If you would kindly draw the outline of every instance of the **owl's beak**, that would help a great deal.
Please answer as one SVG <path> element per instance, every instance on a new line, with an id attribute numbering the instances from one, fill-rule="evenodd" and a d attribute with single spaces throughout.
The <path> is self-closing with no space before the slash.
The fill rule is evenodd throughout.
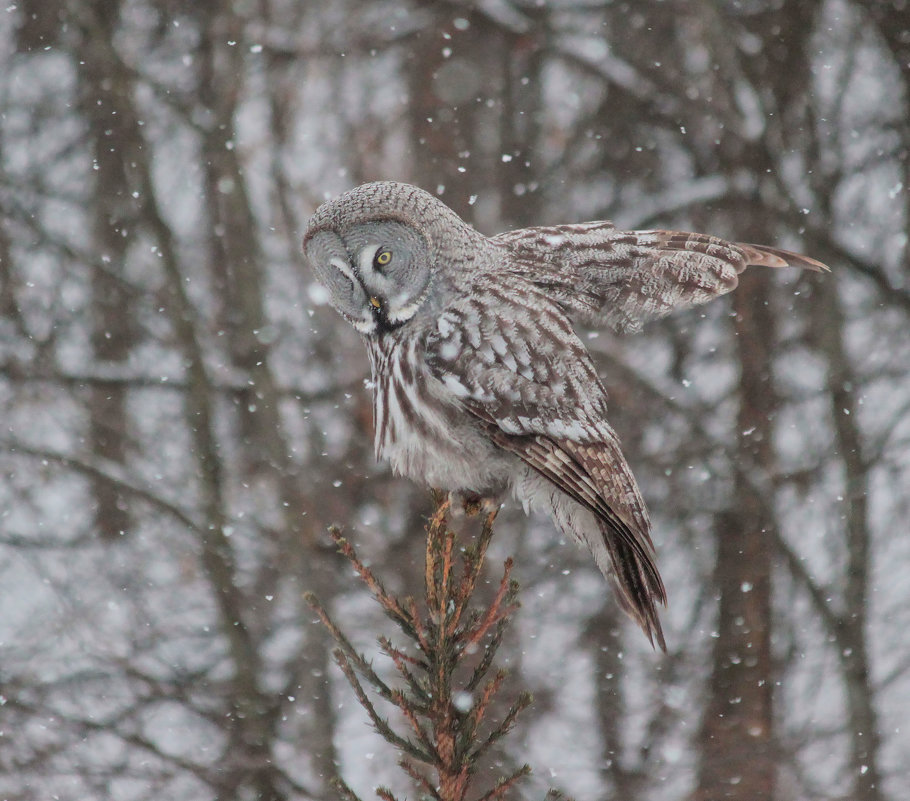
<path id="1" fill-rule="evenodd" d="M 372 296 L 369 298 L 369 302 L 373 309 L 378 310 L 381 308 L 381 301 L 376 296 Z"/>

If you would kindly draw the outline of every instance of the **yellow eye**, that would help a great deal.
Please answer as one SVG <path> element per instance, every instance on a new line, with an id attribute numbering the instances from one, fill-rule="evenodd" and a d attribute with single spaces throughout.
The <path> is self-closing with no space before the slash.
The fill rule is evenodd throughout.
<path id="1" fill-rule="evenodd" d="M 392 257 L 391 251 L 386 249 L 380 249 L 377 253 L 374 259 L 376 265 L 380 267 L 388 265 Z"/>

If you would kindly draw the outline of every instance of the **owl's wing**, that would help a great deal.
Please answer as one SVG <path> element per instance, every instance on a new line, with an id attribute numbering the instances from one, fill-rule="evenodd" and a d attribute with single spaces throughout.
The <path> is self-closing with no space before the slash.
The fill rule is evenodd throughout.
<path id="1" fill-rule="evenodd" d="M 426 358 L 431 371 L 454 396 L 454 401 L 483 423 L 493 443 L 517 456 L 540 475 L 595 515 L 601 531 L 585 537 L 599 567 L 612 578 L 621 605 L 641 626 L 650 639 L 665 647 L 655 604 L 666 604 L 666 592 L 655 563 L 648 513 L 635 480 L 606 417 L 606 396 L 589 356 L 564 315 L 542 293 L 510 276 L 485 289 L 495 294 L 491 303 L 472 298 L 442 313 L 426 341 Z"/>
<path id="2" fill-rule="evenodd" d="M 792 266 L 815 271 L 829 271 L 827 267 L 814 259 L 771 247 L 729 242 L 710 235 L 661 230 L 633 231 L 617 230 L 609 221 L 520 229 L 498 235 L 494 241 L 507 247 L 517 268 L 534 284 L 549 293 L 572 318 L 585 325 L 596 326 L 606 324 L 619 331 L 637 331 L 647 319 L 666 316 L 672 309 L 701 304 L 732 290 L 738 285 L 738 275 L 749 266 L 784 267 Z"/>
<path id="3" fill-rule="evenodd" d="M 612 432 L 586 443 L 540 435 L 507 435 L 491 420 L 491 438 L 501 447 L 515 454 L 533 469 L 569 496 L 592 512 L 600 523 L 599 538 L 585 537 L 599 567 L 612 581 L 617 599 L 626 613 L 637 622 L 653 644 L 655 640 L 661 649 L 667 651 L 656 604 L 667 604 L 666 591 L 657 567 L 647 511 L 629 466 L 620 449 L 618 440 Z M 483 409 L 477 409 L 478 417 L 484 418 Z"/>

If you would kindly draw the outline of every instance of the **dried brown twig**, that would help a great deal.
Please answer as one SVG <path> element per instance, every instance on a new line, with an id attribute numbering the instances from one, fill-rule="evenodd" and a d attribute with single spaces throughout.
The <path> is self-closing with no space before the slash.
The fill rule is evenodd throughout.
<path id="1" fill-rule="evenodd" d="M 497 671 L 487 679 L 507 621 L 517 607 L 517 584 L 510 579 L 511 560 L 506 561 L 499 586 L 491 602 L 482 609 L 470 603 L 480 578 L 496 515 L 495 509 L 485 517 L 480 533 L 471 546 L 461 549 L 446 520 L 450 502 L 435 494 L 435 510 L 427 526 L 424 614 L 412 598 L 400 599 L 389 593 L 336 528 L 330 532 L 341 553 L 350 561 L 363 583 L 413 646 L 414 656 L 383 637 L 378 641 L 383 652 L 390 657 L 403 687 L 393 688 L 377 674 L 365 657 L 358 653 L 315 596 L 309 593 L 305 597 L 337 642 L 335 658 L 376 730 L 401 752 L 400 766 L 414 781 L 422 794 L 439 801 L 465 801 L 481 757 L 510 731 L 519 713 L 530 703 L 530 695 L 522 692 L 498 721 L 490 720 L 492 701 L 504 682 L 505 672 Z M 478 801 L 499 801 L 531 769 L 526 764 L 496 782 Z M 378 712 L 365 687 L 398 710 L 407 732 L 399 732 Z M 360 801 L 351 789 L 339 778 L 335 784 L 344 801 Z M 377 795 L 384 801 L 398 801 L 388 788 L 376 788 Z"/>

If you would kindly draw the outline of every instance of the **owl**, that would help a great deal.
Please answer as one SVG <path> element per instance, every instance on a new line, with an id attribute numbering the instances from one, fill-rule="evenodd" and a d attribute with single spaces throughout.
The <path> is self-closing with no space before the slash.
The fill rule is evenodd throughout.
<path id="1" fill-rule="evenodd" d="M 510 491 L 527 509 L 546 512 L 559 530 L 589 549 L 599 570 L 611 581 L 621 607 L 641 626 L 651 643 L 666 648 L 656 606 L 668 600 L 656 562 L 648 510 L 607 415 L 607 393 L 574 326 L 608 326 L 619 331 L 636 331 L 645 319 L 662 317 L 673 309 L 704 303 L 737 287 L 738 274 L 750 265 L 828 270 L 815 260 L 771 247 L 732 243 L 709 235 L 661 230 L 623 231 L 604 221 L 521 229 L 486 238 L 431 194 L 405 183 L 379 182 L 361 185 L 320 206 L 309 221 L 302 244 L 305 256 L 336 310 L 362 335 L 372 368 L 375 453 L 398 473 L 441 490 L 493 498 Z"/>

